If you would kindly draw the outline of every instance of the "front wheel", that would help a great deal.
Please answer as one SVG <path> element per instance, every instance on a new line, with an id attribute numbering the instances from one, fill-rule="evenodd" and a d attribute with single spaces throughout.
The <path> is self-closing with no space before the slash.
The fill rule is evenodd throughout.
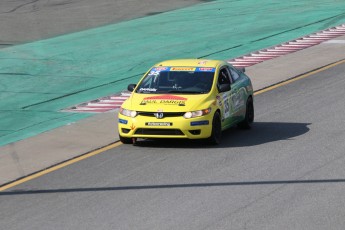
<path id="1" fill-rule="evenodd" d="M 211 136 L 207 139 L 209 144 L 213 145 L 217 145 L 221 143 L 222 130 L 221 129 L 221 118 L 219 112 L 216 112 L 214 115 L 212 122 L 212 129 Z"/>
<path id="2" fill-rule="evenodd" d="M 244 120 L 238 124 L 239 127 L 245 129 L 250 129 L 252 124 L 254 120 L 254 106 L 252 97 L 249 97 L 246 104 L 246 111 Z"/>

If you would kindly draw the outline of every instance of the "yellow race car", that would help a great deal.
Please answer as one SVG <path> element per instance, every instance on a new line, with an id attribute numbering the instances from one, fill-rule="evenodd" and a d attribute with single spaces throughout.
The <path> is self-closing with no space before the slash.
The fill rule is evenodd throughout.
<path id="1" fill-rule="evenodd" d="M 137 85 L 133 84 L 128 85 L 128 90 L 132 92 L 130 97 L 123 103 L 119 111 L 118 129 L 120 141 L 126 144 L 135 143 L 138 138 L 172 138 L 205 139 L 211 144 L 220 144 L 222 131 L 235 125 L 245 128 L 249 128 L 254 119 L 253 90 L 251 81 L 244 71 L 235 68 L 225 61 L 217 60 L 182 59 L 163 61 L 153 66 L 142 78 Z"/>

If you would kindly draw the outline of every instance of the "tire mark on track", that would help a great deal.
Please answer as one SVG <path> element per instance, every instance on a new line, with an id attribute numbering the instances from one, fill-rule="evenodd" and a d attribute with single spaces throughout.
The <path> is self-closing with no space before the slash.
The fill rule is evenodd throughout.
<path id="1" fill-rule="evenodd" d="M 17 6 L 11 10 L 6 12 L 1 12 L 0 14 L 8 13 L 12 13 L 25 6 L 36 3 L 37 2 L 41 0 L 33 0 L 33 1 L 21 4 L 22 5 Z"/>

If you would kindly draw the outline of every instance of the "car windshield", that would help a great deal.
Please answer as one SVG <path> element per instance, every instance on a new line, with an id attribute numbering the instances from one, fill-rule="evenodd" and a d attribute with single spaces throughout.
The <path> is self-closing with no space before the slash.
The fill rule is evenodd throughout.
<path id="1" fill-rule="evenodd" d="M 215 68 L 201 67 L 153 67 L 150 71 L 144 78 L 141 82 L 137 88 L 136 93 L 155 94 L 201 94 L 208 93 L 211 89 L 213 81 L 214 76 Z"/>

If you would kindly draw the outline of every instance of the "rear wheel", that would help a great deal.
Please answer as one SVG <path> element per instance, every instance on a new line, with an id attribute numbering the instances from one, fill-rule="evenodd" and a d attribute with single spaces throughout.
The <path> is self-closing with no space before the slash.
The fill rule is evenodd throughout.
<path id="1" fill-rule="evenodd" d="M 249 97 L 246 104 L 246 111 L 244 120 L 238 124 L 239 127 L 245 129 L 250 129 L 252 124 L 254 120 L 254 108 L 253 101 L 252 97 Z"/>
<path id="2" fill-rule="evenodd" d="M 208 139 L 208 143 L 212 145 L 217 145 L 221 143 L 222 130 L 221 129 L 221 118 L 219 112 L 216 112 L 214 115 L 212 122 L 212 130 L 211 135 Z"/>
<path id="3" fill-rule="evenodd" d="M 120 141 L 124 144 L 132 144 L 133 142 L 132 143 L 132 138 L 130 138 L 122 137 L 120 134 L 119 137 Z"/>

